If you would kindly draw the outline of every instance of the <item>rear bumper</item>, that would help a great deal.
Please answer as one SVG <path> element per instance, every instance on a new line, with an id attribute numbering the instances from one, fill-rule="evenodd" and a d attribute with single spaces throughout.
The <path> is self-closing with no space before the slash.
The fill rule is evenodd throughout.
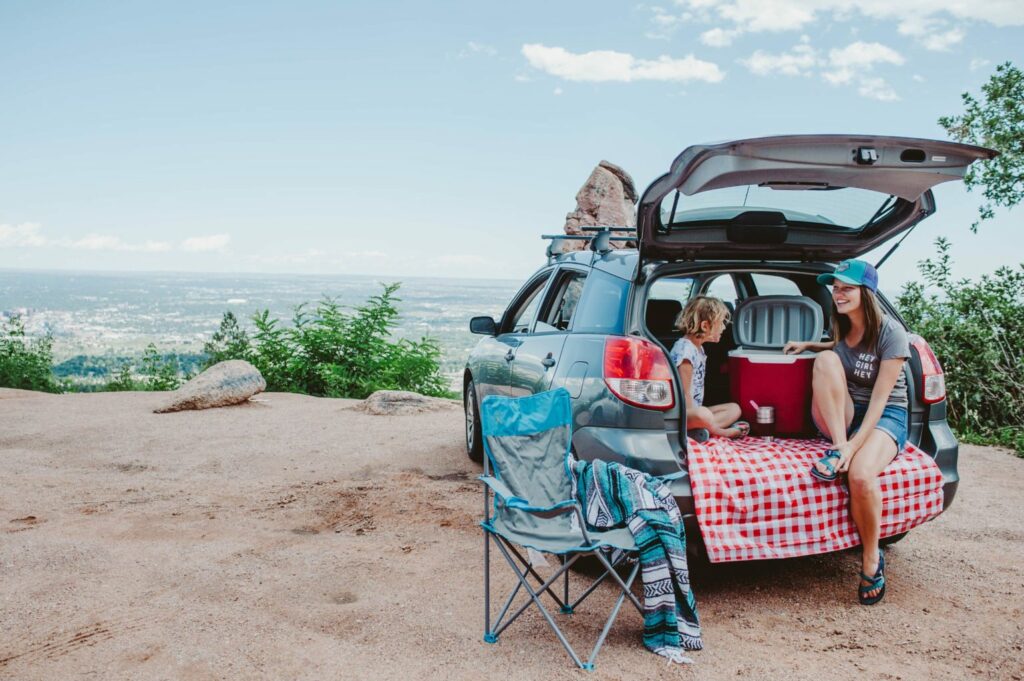
<path id="1" fill-rule="evenodd" d="M 947 509 L 955 497 L 959 485 L 958 462 L 958 442 L 945 419 L 928 422 L 922 434 L 921 448 L 933 456 L 943 475 L 943 490 L 944 494 L 943 505 L 943 510 Z"/>

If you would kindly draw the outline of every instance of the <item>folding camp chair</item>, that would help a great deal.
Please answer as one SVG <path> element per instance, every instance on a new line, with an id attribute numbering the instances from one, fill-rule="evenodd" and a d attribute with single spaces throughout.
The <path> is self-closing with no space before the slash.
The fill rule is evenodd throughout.
<path id="1" fill-rule="evenodd" d="M 484 483 L 484 556 L 485 642 L 496 643 L 499 635 L 534 603 L 574 662 L 582 669 L 593 669 L 593 663 L 624 601 L 628 599 L 642 614 L 641 604 L 630 590 L 641 566 L 637 560 L 624 580 L 615 569 L 637 547 L 629 530 L 624 528 L 603 532 L 588 532 L 580 504 L 573 498 L 570 459 L 572 417 L 570 395 L 563 387 L 549 392 L 518 398 L 488 396 L 481 402 L 481 422 L 485 452 L 484 473 L 480 478 Z M 570 614 L 609 577 L 621 591 L 587 661 L 583 662 L 539 597 L 546 593 L 564 614 Z M 492 624 L 490 600 L 490 544 L 492 540 L 519 580 Z M 604 566 L 604 572 L 573 601 L 569 593 L 569 568 L 584 555 L 592 555 Z M 517 546 L 559 556 L 561 564 L 546 580 L 537 573 Z M 529 599 L 509 616 L 513 600 L 522 588 Z M 555 593 L 560 576 L 564 581 L 561 596 Z M 610 560 L 604 548 L 619 549 Z M 492 515 L 490 491 L 495 493 Z"/>

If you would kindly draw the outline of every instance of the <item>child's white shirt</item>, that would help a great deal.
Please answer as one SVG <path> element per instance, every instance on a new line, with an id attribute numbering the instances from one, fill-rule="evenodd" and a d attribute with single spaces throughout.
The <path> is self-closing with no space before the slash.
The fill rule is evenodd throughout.
<path id="1" fill-rule="evenodd" d="M 683 337 L 676 341 L 670 352 L 671 359 L 678 367 L 684 361 L 690 362 L 693 367 L 691 385 L 691 394 L 694 404 L 698 407 L 702 405 L 704 393 L 706 360 L 706 355 L 702 347 L 697 346 L 687 338 Z"/>

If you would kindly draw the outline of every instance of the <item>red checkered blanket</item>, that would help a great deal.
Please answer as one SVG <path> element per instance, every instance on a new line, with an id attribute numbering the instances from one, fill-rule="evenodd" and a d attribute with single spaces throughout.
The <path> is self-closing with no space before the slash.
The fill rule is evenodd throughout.
<path id="1" fill-rule="evenodd" d="M 783 558 L 837 551 L 861 544 L 849 510 L 848 491 L 844 482 L 822 483 L 808 473 L 813 462 L 822 456 L 829 443 L 823 440 L 778 439 L 770 443 L 752 436 L 738 440 L 714 438 L 702 444 L 689 440 L 689 468 L 698 521 L 711 562 L 723 562 Z M 943 508 L 942 473 L 931 457 L 909 444 L 880 476 L 883 507 L 881 537 L 902 533 L 940 514 Z"/>

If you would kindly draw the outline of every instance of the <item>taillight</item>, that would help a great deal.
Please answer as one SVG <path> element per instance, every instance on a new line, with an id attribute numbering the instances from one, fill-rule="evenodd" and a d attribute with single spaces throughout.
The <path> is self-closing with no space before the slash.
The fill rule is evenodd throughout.
<path id="1" fill-rule="evenodd" d="M 920 358 L 922 369 L 922 383 L 921 395 L 924 403 L 931 404 L 939 402 L 945 399 L 946 394 L 943 371 L 938 360 L 928 344 L 922 337 L 915 334 L 909 334 L 910 343 L 917 349 Z"/>
<path id="2" fill-rule="evenodd" d="M 644 339 L 633 337 L 608 337 L 605 342 L 604 355 L 604 376 L 606 385 L 620 399 L 629 404 L 640 407 L 661 410 L 671 409 L 674 404 L 674 397 L 671 366 L 662 349 L 657 345 Z"/>

